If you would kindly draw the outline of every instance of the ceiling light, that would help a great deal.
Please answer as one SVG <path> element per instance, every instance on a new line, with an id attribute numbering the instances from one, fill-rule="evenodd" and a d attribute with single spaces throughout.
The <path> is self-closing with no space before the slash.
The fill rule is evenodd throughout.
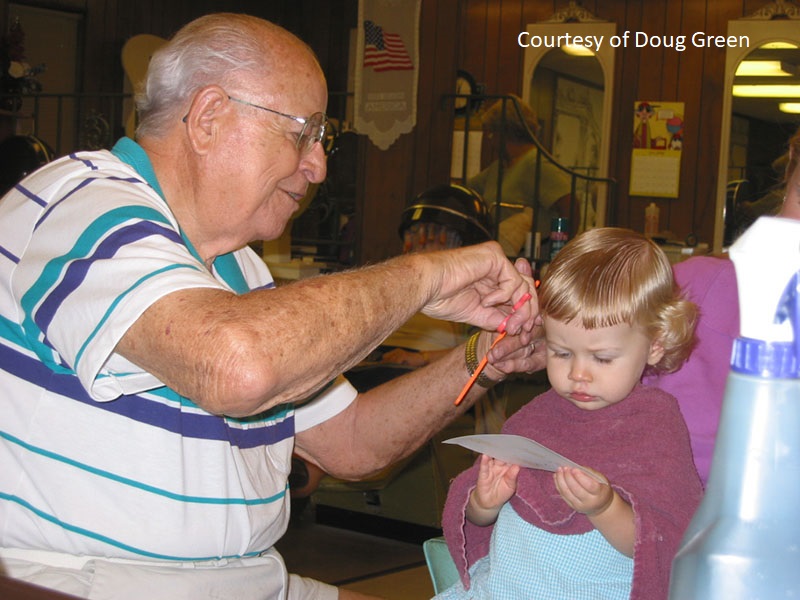
<path id="1" fill-rule="evenodd" d="M 564 52 L 569 55 L 574 56 L 594 56 L 595 54 L 592 50 L 585 46 L 572 44 L 568 44 L 561 47 Z"/>
<path id="2" fill-rule="evenodd" d="M 781 112 L 795 114 L 800 114 L 800 102 L 783 102 L 779 104 L 779 109 Z"/>
<path id="3" fill-rule="evenodd" d="M 777 41 L 767 43 L 759 47 L 761 49 L 796 49 L 799 47 L 795 44 L 790 42 Z"/>
<path id="4" fill-rule="evenodd" d="M 739 97 L 770 98 L 800 98 L 800 84 L 793 85 L 733 85 L 733 96 Z"/>
<path id="5" fill-rule="evenodd" d="M 735 76 L 789 76 L 793 73 L 785 71 L 783 66 L 791 67 L 787 64 L 777 60 L 745 60 L 740 63 L 735 72 Z"/>

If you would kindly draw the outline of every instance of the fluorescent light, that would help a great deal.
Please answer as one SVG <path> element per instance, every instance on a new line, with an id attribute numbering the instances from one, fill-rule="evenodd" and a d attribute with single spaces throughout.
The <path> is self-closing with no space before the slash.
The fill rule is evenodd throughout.
<path id="1" fill-rule="evenodd" d="M 783 69 L 781 61 L 775 60 L 745 60 L 740 63 L 735 72 L 735 76 L 790 76 L 791 74 Z"/>
<path id="2" fill-rule="evenodd" d="M 585 46 L 572 44 L 568 44 L 561 47 L 563 51 L 569 55 L 574 56 L 594 56 L 595 54 L 592 50 Z"/>
<path id="3" fill-rule="evenodd" d="M 800 102 L 783 102 L 779 104 L 779 109 L 781 112 L 795 114 L 800 114 Z"/>
<path id="4" fill-rule="evenodd" d="M 758 48 L 762 49 L 796 49 L 799 47 L 795 44 L 790 42 L 775 41 L 777 42 L 770 42 L 763 45 Z"/>
<path id="5" fill-rule="evenodd" d="M 739 97 L 788 98 L 800 98 L 800 84 L 793 85 L 733 85 L 733 96 Z"/>

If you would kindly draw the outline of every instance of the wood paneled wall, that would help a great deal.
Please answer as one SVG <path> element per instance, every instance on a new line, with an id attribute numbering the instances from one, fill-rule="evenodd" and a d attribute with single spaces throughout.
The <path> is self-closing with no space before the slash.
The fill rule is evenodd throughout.
<path id="1" fill-rule="evenodd" d="M 372 262 L 397 254 L 401 246 L 397 230 L 400 214 L 407 200 L 431 185 L 448 181 L 453 121 L 451 106 L 442 98 L 454 90 L 456 69 L 464 68 L 475 76 L 489 94 L 521 93 L 523 54 L 515 39 L 527 24 L 546 19 L 569 3 L 565 0 L 422 0 L 417 127 L 383 152 L 366 140 L 361 142 L 357 183 L 358 245 L 356 255 L 360 262 Z M 612 223 L 643 230 L 644 209 L 650 198 L 630 197 L 627 192 L 633 131 L 632 107 L 637 100 L 681 101 L 686 105 L 680 198 L 656 201 L 661 209 L 661 225 L 680 238 L 694 232 L 703 241 L 712 241 L 715 210 L 725 50 L 687 47 L 683 52 L 648 47 L 621 49 L 617 54 L 610 173 L 620 182 L 618 200 L 611 208 Z M 349 37 L 357 18 L 357 0 L 334 2 L 321 0 L 174 0 L 167 2 L 153 0 L 20 0 L 25 3 L 83 13 L 85 24 L 83 74 L 84 91 L 121 91 L 122 81 L 120 51 L 127 37 L 143 32 L 167 37 L 191 18 L 209 12 L 223 10 L 253 13 L 278 22 L 306 40 L 318 53 L 332 90 L 346 89 Z M 690 34 L 697 31 L 724 36 L 729 20 L 748 15 L 765 4 L 762 0 L 584 0 L 581 4 L 599 18 L 615 22 L 619 31 L 644 31 L 651 35 Z M 2 15 L 7 15 L 8 0 L 0 0 Z"/>
<path id="2" fill-rule="evenodd" d="M 356 250 L 361 262 L 369 263 L 399 254 L 402 246 L 398 231 L 402 211 L 409 200 L 432 185 L 449 182 L 454 114 L 452 100 L 446 101 L 443 96 L 454 93 L 458 44 L 457 32 L 459 20 L 458 4 L 453 0 L 423 0 L 421 8 L 419 53 L 422 58 L 419 73 L 417 107 L 417 126 L 413 131 L 402 136 L 384 152 L 364 139 L 365 154 L 359 192 L 357 213 L 360 219 L 360 245 Z"/>
<path id="3" fill-rule="evenodd" d="M 713 242 L 725 59 L 725 48 L 696 48 L 689 45 L 681 52 L 668 48 L 622 48 L 617 51 L 610 165 L 610 175 L 619 181 L 618 202 L 611 207 L 611 224 L 643 230 L 645 205 L 654 200 L 660 207 L 661 227 L 681 238 L 692 232 L 702 241 Z M 487 94 L 522 93 L 523 52 L 515 38 L 528 24 L 547 19 L 568 5 L 565 1 L 519 0 L 463 0 L 465 11 L 461 32 L 461 52 L 458 66 L 470 72 L 484 85 Z M 628 196 L 633 127 L 633 106 L 638 99 L 685 103 L 683 150 L 679 199 L 660 199 Z M 768 2 L 758 0 L 585 0 L 578 3 L 598 18 L 616 23 L 618 33 L 642 31 L 652 36 L 690 35 L 696 32 L 725 36 L 728 21 L 750 15 Z"/>
<path id="4" fill-rule="evenodd" d="M 381 151 L 365 139 L 360 142 L 357 194 L 358 227 L 356 257 L 362 263 L 374 262 L 400 253 L 401 245 L 397 230 L 402 209 L 409 198 L 433 184 L 447 181 L 449 176 L 450 139 L 453 125 L 452 110 L 443 109 L 441 95 L 453 91 L 457 59 L 459 3 L 455 0 L 422 0 L 420 53 L 422 57 L 418 87 L 418 125 L 414 131 L 403 136 L 386 151 Z M 339 92 L 347 90 L 350 32 L 356 25 L 358 0 L 269 0 L 173 0 L 166 2 L 159 0 L 17 0 L 18 3 L 74 12 L 83 15 L 85 24 L 83 56 L 80 78 L 83 92 L 122 92 L 123 73 L 120 61 L 121 50 L 127 38 L 143 32 L 167 38 L 183 24 L 200 15 L 218 11 L 243 12 L 267 18 L 294 32 L 314 49 L 327 76 L 330 90 Z M 0 14 L 3 24 L 7 22 L 8 0 L 0 0 Z"/>

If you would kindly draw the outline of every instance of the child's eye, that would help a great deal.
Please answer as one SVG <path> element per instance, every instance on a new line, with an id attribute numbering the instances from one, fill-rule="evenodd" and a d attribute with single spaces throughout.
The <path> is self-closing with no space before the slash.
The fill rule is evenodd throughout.
<path id="1" fill-rule="evenodd" d="M 599 356 L 595 356 L 594 358 L 596 362 L 600 363 L 601 364 L 609 364 L 613 362 L 613 359 Z"/>
<path id="2" fill-rule="evenodd" d="M 570 354 L 570 353 L 562 351 L 554 351 L 556 350 L 552 351 L 552 354 L 554 358 L 564 359 L 569 358 Z"/>

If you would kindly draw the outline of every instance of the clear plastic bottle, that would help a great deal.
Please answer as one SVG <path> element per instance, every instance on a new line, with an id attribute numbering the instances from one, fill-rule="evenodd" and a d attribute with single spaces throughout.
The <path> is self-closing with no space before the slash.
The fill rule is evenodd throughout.
<path id="1" fill-rule="evenodd" d="M 729 250 L 736 269 L 740 301 L 741 333 L 735 343 L 707 489 L 700 506 L 685 533 L 680 550 L 674 559 L 670 585 L 670 600 L 771 600 L 779 598 L 800 598 L 800 360 L 800 222 L 762 216 Z"/>
<path id="2" fill-rule="evenodd" d="M 568 227 L 568 218 L 556 217 L 551 219 L 550 244 L 549 260 L 552 261 L 555 257 L 559 250 L 565 246 L 569 238 Z"/>

